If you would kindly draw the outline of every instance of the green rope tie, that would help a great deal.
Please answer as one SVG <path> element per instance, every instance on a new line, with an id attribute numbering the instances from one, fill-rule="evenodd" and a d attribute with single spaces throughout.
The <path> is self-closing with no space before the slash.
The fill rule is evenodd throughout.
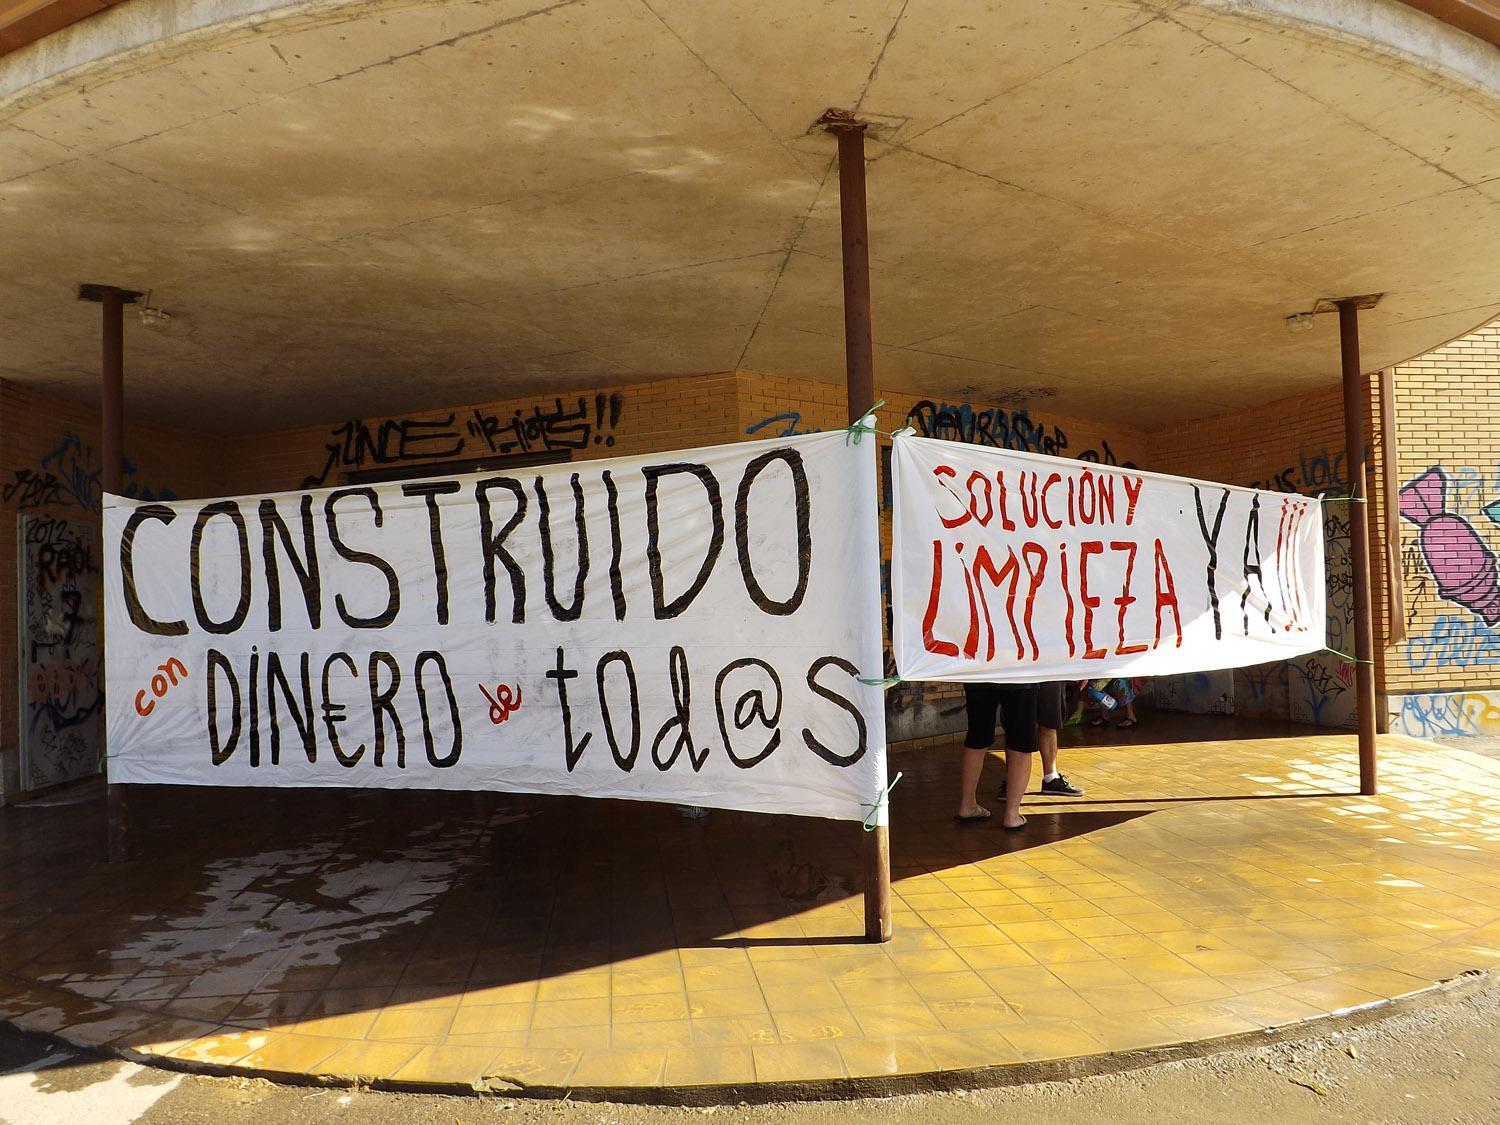
<path id="1" fill-rule="evenodd" d="M 894 438 L 897 434 L 906 433 L 914 433 L 913 428 L 908 426 L 896 431 L 884 431 L 873 425 L 865 425 L 865 420 L 874 416 L 875 412 L 885 406 L 885 400 L 881 399 L 876 401 L 860 419 L 846 427 L 846 444 L 859 445 L 864 434 L 870 434 Z"/>
<path id="2" fill-rule="evenodd" d="M 903 681 L 898 676 L 880 678 L 870 677 L 858 677 L 857 682 L 870 686 L 880 687 L 883 689 L 888 689 L 897 685 Z"/>
<path id="3" fill-rule="evenodd" d="M 1351 664 L 1361 664 L 1372 665 L 1376 662 L 1372 660 L 1362 660 L 1352 655 L 1336 650 L 1330 648 L 1326 648 L 1318 651 L 1323 651 L 1339 657 Z"/>
<path id="4" fill-rule="evenodd" d="M 881 808 L 888 805 L 891 791 L 904 775 L 902 772 L 898 772 L 890 782 L 876 797 L 874 801 L 861 803 L 861 807 L 866 807 L 871 810 L 863 820 L 863 831 L 868 832 L 874 831 L 877 825 L 873 823 Z"/>

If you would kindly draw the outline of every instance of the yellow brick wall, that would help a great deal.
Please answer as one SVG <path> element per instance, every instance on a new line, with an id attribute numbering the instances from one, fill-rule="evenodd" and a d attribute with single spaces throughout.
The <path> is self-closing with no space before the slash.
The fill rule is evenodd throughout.
<path id="1" fill-rule="evenodd" d="M 93 526 L 94 563 L 99 564 L 100 417 L 97 406 L 44 395 L 0 379 L 0 796 L 13 797 L 19 788 L 20 722 L 30 722 L 29 709 L 18 700 L 19 658 L 17 523 L 22 515 L 59 517 Z M 124 477 L 125 492 L 138 496 L 210 496 L 220 492 L 223 456 L 217 439 L 133 421 L 126 428 L 125 458 L 133 470 Z"/>
<path id="2" fill-rule="evenodd" d="M 1396 369 L 1395 392 L 1398 427 L 1398 479 L 1403 486 L 1434 467 L 1446 478 L 1447 511 L 1465 521 L 1491 555 L 1500 555 L 1500 527 L 1483 509 L 1500 499 L 1500 326 L 1500 321 Z M 1429 535 L 1425 544 L 1417 523 L 1400 520 L 1402 592 L 1408 637 L 1388 651 L 1387 674 L 1392 694 L 1500 690 L 1500 621 L 1492 626 L 1482 614 L 1486 606 L 1500 607 L 1494 568 L 1465 568 L 1457 547 L 1444 548 L 1441 535 Z M 1474 594 L 1465 598 L 1468 604 L 1438 597 L 1438 575 L 1449 577 L 1448 585 L 1473 584 Z"/>
<path id="3" fill-rule="evenodd" d="M 404 468 L 504 454 L 526 454 L 568 449 L 574 459 L 632 455 L 734 442 L 741 436 L 737 378 L 732 374 L 715 374 L 603 388 L 586 388 L 464 405 L 442 404 L 396 416 L 360 417 L 230 440 L 227 490 L 240 494 L 300 489 L 306 483 L 342 484 L 346 472 Z"/>

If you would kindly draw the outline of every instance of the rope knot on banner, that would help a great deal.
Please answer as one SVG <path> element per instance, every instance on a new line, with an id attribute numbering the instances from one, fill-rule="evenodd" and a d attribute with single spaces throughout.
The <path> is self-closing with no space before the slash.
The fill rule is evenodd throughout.
<path id="1" fill-rule="evenodd" d="M 884 398 L 875 402 L 859 419 L 846 427 L 846 444 L 859 445 L 864 434 L 874 434 L 878 435 L 882 433 L 875 425 L 876 412 L 885 404 Z"/>
<path id="2" fill-rule="evenodd" d="M 904 775 L 902 772 L 898 772 L 885 788 L 878 794 L 873 802 L 864 802 L 860 804 L 870 809 L 870 813 L 864 818 L 863 827 L 864 832 L 873 832 L 877 826 L 872 822 L 877 816 L 881 808 L 889 805 L 889 799 L 891 792 Z"/>

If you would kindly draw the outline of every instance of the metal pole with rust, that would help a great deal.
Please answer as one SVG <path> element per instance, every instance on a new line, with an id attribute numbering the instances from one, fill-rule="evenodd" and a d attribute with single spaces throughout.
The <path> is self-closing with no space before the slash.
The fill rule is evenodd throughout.
<path id="1" fill-rule="evenodd" d="M 1374 795 L 1377 790 L 1376 726 L 1368 514 L 1364 507 L 1367 497 L 1367 448 L 1364 420 L 1367 379 L 1360 367 L 1358 309 L 1373 304 L 1372 298 L 1349 298 L 1336 301 L 1340 328 L 1347 474 L 1350 488 L 1350 547 L 1353 588 L 1353 619 L 1355 642 L 1355 676 L 1361 794 Z"/>
<path id="2" fill-rule="evenodd" d="M 101 484 L 104 492 L 119 495 L 123 488 L 124 407 L 123 400 L 123 307 L 140 299 L 141 293 L 106 285 L 82 285 L 79 290 L 79 299 L 98 302 L 101 306 L 101 417 Z M 105 759 L 108 831 L 108 858 L 111 863 L 123 862 L 129 856 L 129 821 L 125 787 L 109 781 L 107 754 Z"/>
<path id="3" fill-rule="evenodd" d="M 837 137 L 838 148 L 845 324 L 847 404 L 850 423 L 857 422 L 875 404 L 864 150 L 864 125 L 847 112 L 830 109 L 819 122 Z M 889 941 L 892 933 L 889 828 L 881 825 L 863 834 L 865 918 L 865 939 L 871 942 Z"/>

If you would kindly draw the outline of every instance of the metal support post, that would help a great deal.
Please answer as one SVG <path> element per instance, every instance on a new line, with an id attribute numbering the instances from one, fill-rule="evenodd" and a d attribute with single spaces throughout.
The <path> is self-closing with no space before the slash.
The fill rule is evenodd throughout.
<path id="1" fill-rule="evenodd" d="M 98 302 L 101 306 L 102 337 L 101 344 L 101 413 L 102 417 L 101 448 L 101 484 L 104 492 L 119 495 L 123 488 L 124 411 L 123 400 L 123 307 L 138 300 L 142 294 L 108 285 L 84 285 L 79 288 L 79 299 Z M 111 863 L 125 862 L 129 853 L 129 821 L 126 788 L 109 780 L 106 754 L 106 778 L 108 837 L 108 858 Z"/>
<path id="2" fill-rule="evenodd" d="M 1367 448 L 1364 420 L 1367 380 L 1360 366 L 1358 315 L 1361 299 L 1351 298 L 1337 301 L 1342 362 L 1346 464 L 1351 497 L 1349 517 L 1355 647 L 1355 674 L 1361 794 L 1374 795 L 1377 791 L 1376 714 L 1368 511 L 1365 504 L 1367 497 Z"/>
<path id="3" fill-rule="evenodd" d="M 851 114 L 830 110 L 821 121 L 837 137 L 838 147 L 845 322 L 847 406 L 850 423 L 858 421 L 875 403 L 864 153 L 864 124 L 857 122 Z M 865 918 L 865 938 L 871 942 L 889 942 L 892 932 L 889 827 L 880 826 L 863 834 Z"/>

